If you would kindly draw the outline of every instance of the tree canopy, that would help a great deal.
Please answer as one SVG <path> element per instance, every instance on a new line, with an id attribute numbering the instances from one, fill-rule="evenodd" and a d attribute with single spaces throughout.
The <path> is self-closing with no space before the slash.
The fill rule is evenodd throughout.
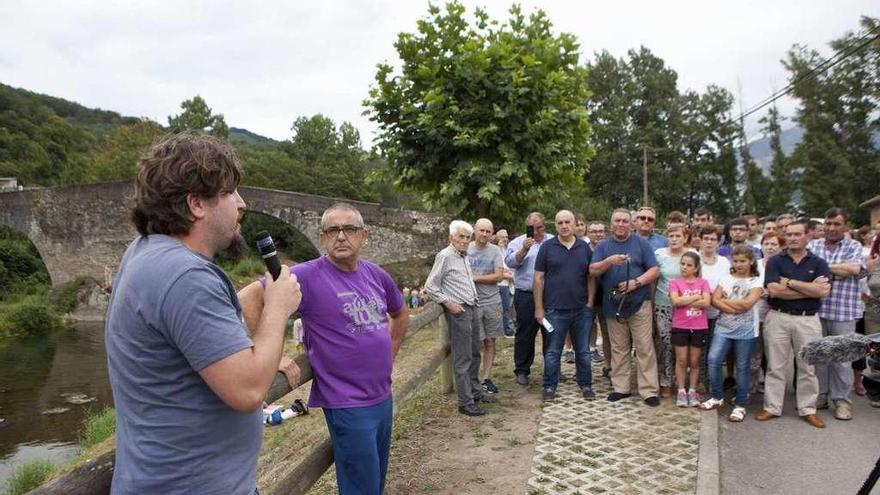
<path id="1" fill-rule="evenodd" d="M 183 111 L 179 115 L 173 116 L 169 116 L 168 123 L 172 131 L 193 130 L 200 130 L 225 139 L 228 137 L 229 131 L 228 127 L 222 114 L 214 114 L 204 99 L 201 96 L 197 95 L 191 99 L 183 101 L 180 106 Z"/>
<path id="2" fill-rule="evenodd" d="M 387 172 L 399 186 L 419 192 L 430 206 L 447 208 L 455 214 L 466 210 L 482 216 L 504 217 L 557 192 L 562 186 L 580 183 L 592 151 L 588 143 L 590 128 L 584 104 L 589 95 L 584 82 L 587 73 L 579 63 L 579 45 L 571 34 L 553 34 L 551 22 L 540 9 L 526 18 L 517 4 L 511 7 L 507 23 L 491 20 L 484 10 L 476 9 L 470 22 L 465 16 L 465 8 L 456 1 L 445 6 L 445 10 L 430 4 L 427 18 L 419 21 L 415 33 L 400 32 L 395 47 L 402 62 L 400 75 L 387 63 L 379 64 L 374 87 L 365 103 L 369 117 L 379 125 L 378 145 L 388 162 Z"/>
<path id="3" fill-rule="evenodd" d="M 792 93 L 800 102 L 795 119 L 806 130 L 803 139 L 796 147 L 792 161 L 800 180 L 804 211 L 811 216 L 821 216 L 829 206 L 841 206 L 856 214 L 858 204 L 876 195 L 880 177 L 880 155 L 875 138 L 880 129 L 880 41 L 865 43 L 865 33 L 876 35 L 880 29 L 880 19 L 863 17 L 861 21 L 863 33 L 850 32 L 829 43 L 833 50 L 850 54 L 828 69 L 820 69 L 826 62 L 817 50 L 798 45 L 792 48 L 784 62 L 792 81 L 798 81 Z M 861 218 L 866 219 L 866 212 L 858 212 Z"/>

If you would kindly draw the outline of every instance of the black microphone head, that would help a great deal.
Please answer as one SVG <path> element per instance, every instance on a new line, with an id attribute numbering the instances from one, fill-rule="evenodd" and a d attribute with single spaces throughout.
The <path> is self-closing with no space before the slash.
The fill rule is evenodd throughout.
<path id="1" fill-rule="evenodd" d="M 267 231 L 262 231 L 257 234 L 256 242 L 258 250 L 261 255 L 268 255 L 273 254 L 276 250 L 273 240 L 270 235 Z"/>

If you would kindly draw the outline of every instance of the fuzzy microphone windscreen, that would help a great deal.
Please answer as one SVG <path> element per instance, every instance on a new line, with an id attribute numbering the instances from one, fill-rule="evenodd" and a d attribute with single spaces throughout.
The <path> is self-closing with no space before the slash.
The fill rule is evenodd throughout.
<path id="1" fill-rule="evenodd" d="M 800 352 L 800 357 L 808 363 L 813 365 L 817 364 L 840 363 L 851 362 L 865 357 L 872 341 L 859 334 L 848 334 L 850 335 L 830 336 L 819 339 L 804 345 Z"/>

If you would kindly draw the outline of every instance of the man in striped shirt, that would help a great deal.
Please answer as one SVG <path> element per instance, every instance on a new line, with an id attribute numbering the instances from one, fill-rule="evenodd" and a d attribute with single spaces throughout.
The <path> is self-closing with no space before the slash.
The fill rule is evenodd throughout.
<path id="1" fill-rule="evenodd" d="M 482 402 L 497 402 L 495 398 L 482 393 L 479 375 L 481 343 L 479 329 L 479 317 L 476 306 L 478 297 L 470 265 L 467 258 L 467 254 L 473 227 L 465 221 L 455 220 L 449 226 L 449 245 L 436 255 L 434 264 L 425 284 L 425 290 L 436 303 L 443 305 L 449 333 L 456 392 L 458 396 L 458 409 L 460 413 L 470 416 L 482 416 L 486 412 L 476 404 Z"/>
<path id="2" fill-rule="evenodd" d="M 821 323 L 823 336 L 836 335 L 849 335 L 854 333 L 856 321 L 860 317 L 858 280 L 866 275 L 867 271 L 860 243 L 854 240 L 844 238 L 844 232 L 847 228 L 848 214 L 843 208 L 830 208 L 825 215 L 825 238 L 812 240 L 806 247 L 810 252 L 826 261 L 832 276 L 830 293 L 822 299 L 822 306 L 818 313 Z M 831 403 L 835 408 L 834 416 L 840 420 L 848 420 L 852 418 L 852 412 L 850 392 L 853 384 L 853 374 L 849 363 L 833 363 L 829 364 L 817 364 L 815 369 L 819 384 L 819 395 L 817 401 L 817 409 L 828 408 Z"/>

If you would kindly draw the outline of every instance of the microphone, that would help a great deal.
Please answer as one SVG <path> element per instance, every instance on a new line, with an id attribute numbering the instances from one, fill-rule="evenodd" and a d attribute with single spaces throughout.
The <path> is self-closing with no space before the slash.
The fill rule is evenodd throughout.
<path id="1" fill-rule="evenodd" d="M 850 335 L 829 336 L 805 344 L 800 352 L 800 357 L 809 364 L 813 365 L 817 364 L 844 363 L 855 361 L 875 353 L 880 353 L 880 342 L 871 339 L 859 334 L 848 334 Z"/>
<path id="2" fill-rule="evenodd" d="M 267 231 L 262 231 L 257 234 L 257 238 L 256 242 L 259 254 L 263 259 L 273 279 L 276 280 L 280 274 L 281 268 L 275 245 L 270 235 Z"/>

